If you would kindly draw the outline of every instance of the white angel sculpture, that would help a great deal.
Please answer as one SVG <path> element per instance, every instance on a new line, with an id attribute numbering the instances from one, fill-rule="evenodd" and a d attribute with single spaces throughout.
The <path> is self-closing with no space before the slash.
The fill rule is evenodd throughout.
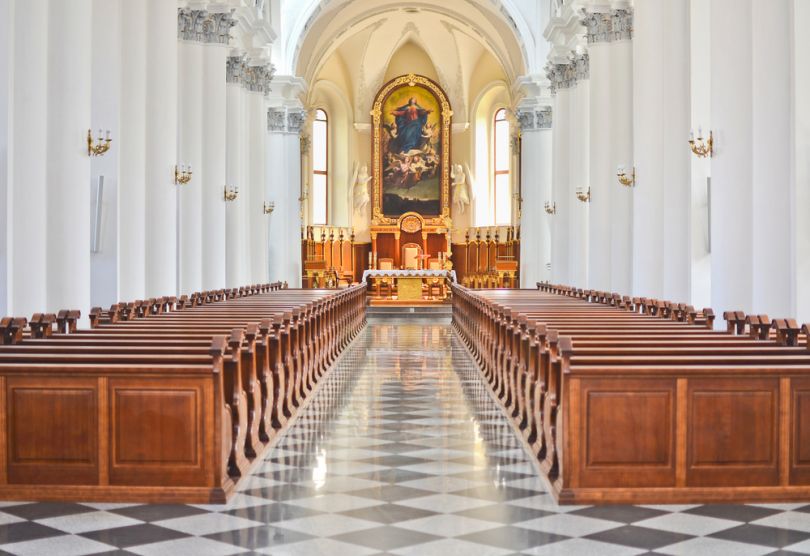
<path id="1" fill-rule="evenodd" d="M 459 213 L 463 215 L 466 211 L 466 207 L 470 204 L 470 198 L 467 181 L 471 174 L 468 166 L 465 173 L 465 169 L 461 164 L 454 164 L 451 171 L 452 187 L 452 196 L 454 205 L 458 207 Z"/>
<path id="2" fill-rule="evenodd" d="M 368 186 L 368 182 L 371 180 L 371 176 L 369 175 L 368 168 L 365 164 L 361 166 L 355 162 L 352 180 L 352 190 L 353 204 L 355 209 L 358 213 L 363 214 L 370 203 L 370 194 Z"/>

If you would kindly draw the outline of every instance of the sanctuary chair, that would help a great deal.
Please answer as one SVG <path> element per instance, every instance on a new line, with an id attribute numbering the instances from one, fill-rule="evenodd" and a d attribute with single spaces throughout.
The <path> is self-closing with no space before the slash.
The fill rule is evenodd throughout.
<path id="1" fill-rule="evenodd" d="M 384 291 L 388 297 L 392 297 L 395 291 L 394 280 L 393 278 L 388 278 L 382 277 L 377 279 L 377 290 L 378 296 L 382 296 Z M 381 258 L 378 262 L 379 270 L 394 270 L 394 260 L 390 258 Z"/>
<path id="2" fill-rule="evenodd" d="M 437 296 L 443 300 L 445 296 L 445 286 L 443 277 L 433 277 L 428 280 L 428 295 L 434 298 Z M 430 258 L 428 261 L 428 270 L 442 270 L 442 263 L 440 259 L 436 258 Z"/>
<path id="3" fill-rule="evenodd" d="M 419 258 L 422 254 L 422 247 L 414 243 L 408 243 L 402 246 L 402 254 L 403 268 L 409 270 L 419 270 Z"/>

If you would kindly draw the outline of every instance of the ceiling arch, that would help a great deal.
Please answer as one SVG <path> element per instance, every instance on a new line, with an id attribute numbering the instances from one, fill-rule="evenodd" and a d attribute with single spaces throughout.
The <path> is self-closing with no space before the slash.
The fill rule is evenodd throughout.
<path id="1" fill-rule="evenodd" d="M 285 37 L 285 62 L 293 73 L 309 81 L 317 73 L 318 65 L 349 37 L 382 19 L 413 17 L 421 28 L 427 18 L 440 17 L 454 28 L 455 32 L 466 35 L 484 47 L 499 62 L 510 80 L 514 80 L 535 65 L 534 57 L 535 51 L 534 38 L 520 12 L 512 6 L 511 0 L 445 0 L 440 3 L 427 0 L 413 0 L 405 2 L 398 0 L 296 0 L 295 5 L 287 11 L 285 26 L 289 31 Z"/>

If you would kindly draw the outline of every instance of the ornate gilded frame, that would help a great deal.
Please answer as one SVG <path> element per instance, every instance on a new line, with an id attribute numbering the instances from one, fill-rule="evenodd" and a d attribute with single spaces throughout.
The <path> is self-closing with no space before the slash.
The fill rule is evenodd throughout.
<path id="1" fill-rule="evenodd" d="M 375 98 L 372 111 L 372 226 L 396 225 L 404 215 L 396 217 L 384 215 L 382 209 L 382 157 L 381 148 L 382 106 L 389 95 L 397 89 L 406 86 L 420 86 L 428 90 L 438 99 L 441 109 L 442 156 L 441 161 L 441 214 L 437 217 L 423 218 L 425 226 L 450 226 L 449 190 L 450 186 L 451 130 L 452 111 L 446 95 L 440 86 L 429 78 L 412 73 L 394 78 L 382 87 Z"/>

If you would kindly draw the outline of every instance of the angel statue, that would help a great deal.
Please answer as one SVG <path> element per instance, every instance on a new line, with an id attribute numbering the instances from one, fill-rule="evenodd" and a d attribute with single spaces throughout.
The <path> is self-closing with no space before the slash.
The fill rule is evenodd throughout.
<path id="1" fill-rule="evenodd" d="M 451 171 L 452 187 L 452 193 L 453 203 L 458 206 L 459 213 L 463 215 L 466 211 L 466 207 L 470 204 L 470 199 L 467 182 L 467 178 L 470 173 L 468 167 L 466 171 L 461 164 L 454 164 Z"/>
<path id="2" fill-rule="evenodd" d="M 370 203 L 370 196 L 368 182 L 372 179 L 369 174 L 367 165 L 363 164 L 362 166 L 355 162 L 352 180 L 352 190 L 353 204 L 356 211 L 361 214 L 365 213 L 366 208 Z"/>

